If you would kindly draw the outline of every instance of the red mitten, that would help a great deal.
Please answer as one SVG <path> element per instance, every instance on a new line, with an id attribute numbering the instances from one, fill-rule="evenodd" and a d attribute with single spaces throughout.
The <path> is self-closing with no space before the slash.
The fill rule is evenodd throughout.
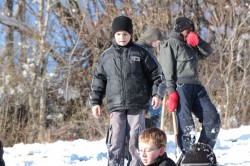
<path id="1" fill-rule="evenodd" d="M 171 114 L 171 112 L 174 112 L 177 107 L 178 103 L 178 97 L 179 99 L 178 94 L 177 92 L 173 92 L 169 94 L 169 98 L 167 102 L 166 103 L 167 108 L 168 106 L 168 110 Z"/>
<path id="2" fill-rule="evenodd" d="M 186 38 L 188 44 L 194 47 L 198 45 L 199 41 L 198 35 L 194 32 L 190 32 Z"/>

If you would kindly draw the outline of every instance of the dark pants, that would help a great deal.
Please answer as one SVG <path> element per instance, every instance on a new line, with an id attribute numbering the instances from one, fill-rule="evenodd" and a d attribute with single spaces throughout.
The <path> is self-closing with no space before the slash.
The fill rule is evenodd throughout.
<path id="1" fill-rule="evenodd" d="M 140 166 L 141 162 L 140 161 L 138 150 L 138 139 L 139 135 L 145 128 L 145 110 L 139 109 L 130 109 L 126 110 L 122 110 L 118 112 L 112 112 L 110 115 L 110 124 L 108 142 L 107 147 L 108 145 L 108 150 L 109 158 L 108 165 L 111 166 L 124 166 L 125 150 L 126 139 L 127 137 L 128 145 L 128 149 L 129 153 L 128 160 L 128 165 L 131 166 Z"/>
<path id="2" fill-rule="evenodd" d="M 4 163 L 3 156 L 4 152 L 3 149 L 3 145 L 0 139 L 0 166 L 5 166 L 5 161 Z"/>
<path id="3" fill-rule="evenodd" d="M 202 125 L 202 128 L 198 142 L 204 143 L 210 145 L 211 148 L 213 148 L 216 142 L 217 137 L 220 130 L 220 125 L 221 123 L 219 114 L 217 110 L 211 101 L 203 85 L 199 85 L 185 84 L 183 85 L 178 85 L 177 90 L 179 97 L 179 101 L 177 111 L 177 115 L 179 135 L 178 140 L 179 138 L 180 147 L 183 153 L 186 153 L 190 149 L 191 145 L 195 143 L 195 127 L 193 118 L 192 113 L 197 117 L 199 121 Z"/>
<path id="4" fill-rule="evenodd" d="M 148 111 L 149 111 L 150 116 L 150 120 L 154 123 L 155 123 L 158 128 L 160 128 L 161 122 L 161 118 L 162 104 L 158 109 L 154 110 L 153 109 L 153 108 L 151 104 L 152 98 L 150 101 L 150 107 Z M 147 127 L 147 124 L 146 125 Z"/>

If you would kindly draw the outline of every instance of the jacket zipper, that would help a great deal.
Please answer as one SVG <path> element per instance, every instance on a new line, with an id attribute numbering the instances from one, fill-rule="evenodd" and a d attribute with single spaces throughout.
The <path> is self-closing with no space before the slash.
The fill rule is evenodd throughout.
<path id="1" fill-rule="evenodd" d="M 124 81 L 123 66 L 124 66 L 123 63 L 123 57 L 124 59 L 123 54 L 124 50 L 122 48 L 121 51 L 121 71 L 122 85 L 122 93 L 123 91 L 122 98 L 123 96 L 122 100 L 124 100 L 122 102 L 125 107 L 125 89 L 124 91 L 125 88 Z"/>

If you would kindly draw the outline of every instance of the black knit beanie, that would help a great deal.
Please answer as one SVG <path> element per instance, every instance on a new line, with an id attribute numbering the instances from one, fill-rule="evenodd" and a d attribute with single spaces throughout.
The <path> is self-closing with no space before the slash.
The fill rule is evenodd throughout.
<path id="1" fill-rule="evenodd" d="M 125 31 L 129 33 L 131 36 L 133 33 L 133 28 L 132 21 L 129 17 L 123 16 L 119 16 L 115 18 L 112 23 L 112 32 L 113 36 L 116 32 L 121 31 Z"/>
<path id="2" fill-rule="evenodd" d="M 194 32 L 194 25 L 193 21 L 186 17 L 178 17 L 176 20 L 176 24 L 174 26 L 174 31 L 179 33 L 183 31 L 189 27 L 192 27 Z"/>

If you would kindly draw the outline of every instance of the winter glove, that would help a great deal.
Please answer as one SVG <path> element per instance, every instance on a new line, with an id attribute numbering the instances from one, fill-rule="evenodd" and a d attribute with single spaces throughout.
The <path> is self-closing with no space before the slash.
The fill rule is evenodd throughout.
<path id="1" fill-rule="evenodd" d="M 179 99 L 178 94 L 177 92 L 173 92 L 169 94 L 169 98 L 166 103 L 167 108 L 168 106 L 168 110 L 170 113 L 174 112 L 177 107 L 178 103 L 178 97 Z"/>
<path id="2" fill-rule="evenodd" d="M 194 47 L 198 45 L 199 41 L 199 37 L 198 36 L 195 32 L 190 32 L 186 38 L 188 44 Z"/>

